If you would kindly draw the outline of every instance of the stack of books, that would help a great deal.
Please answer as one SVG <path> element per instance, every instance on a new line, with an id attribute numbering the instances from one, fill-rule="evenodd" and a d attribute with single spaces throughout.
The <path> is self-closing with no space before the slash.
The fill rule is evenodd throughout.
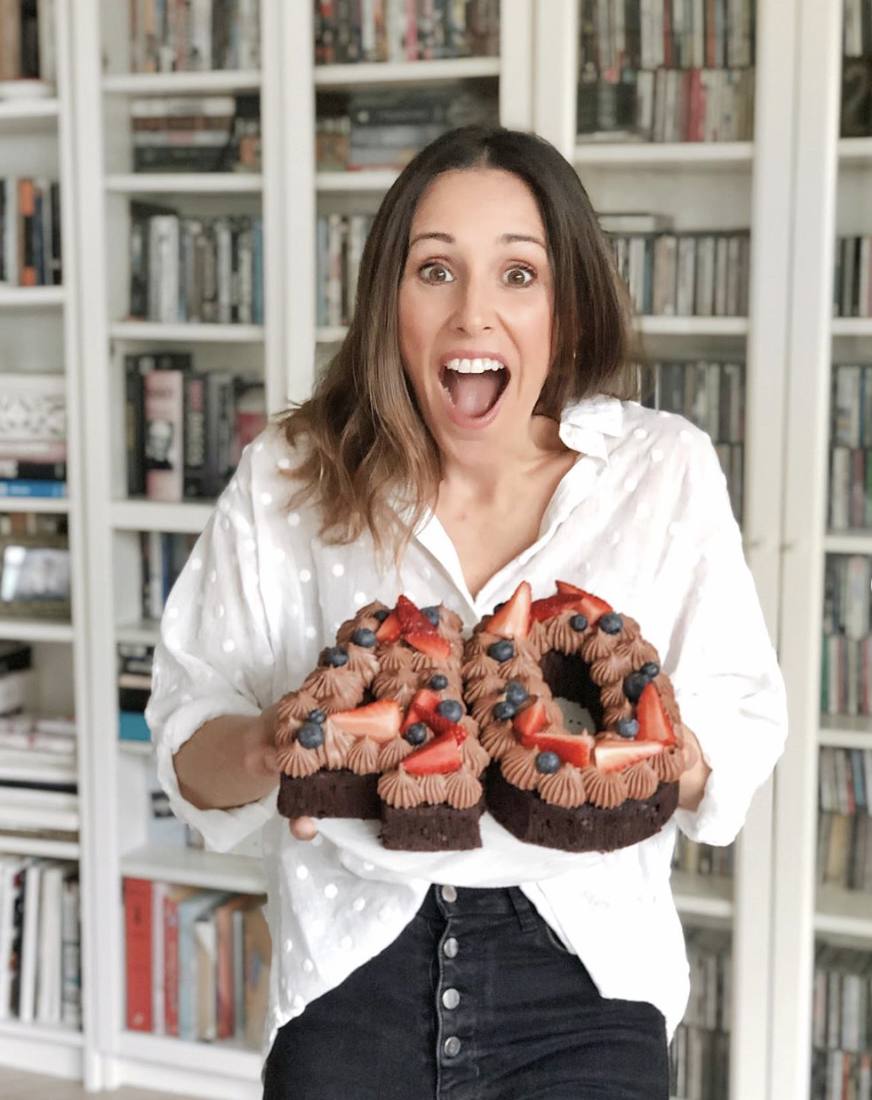
<path id="1" fill-rule="evenodd" d="M 251 216 L 183 217 L 170 209 L 134 202 L 131 206 L 130 250 L 130 318 L 166 323 L 263 323 L 263 226 L 261 218 Z"/>
<path id="2" fill-rule="evenodd" d="M 63 374 L 20 373 L 0 375 L 0 497 L 65 497 L 67 492 L 66 383 Z"/>
<path id="3" fill-rule="evenodd" d="M 56 73 L 56 61 L 54 35 L 54 0 L 0 0 L 0 100 L 8 98 L 35 98 L 53 95 Z"/>
<path id="4" fill-rule="evenodd" d="M 0 285 L 30 287 L 62 284 L 60 202 L 59 184 L 44 177 L 0 177 Z"/>
<path id="5" fill-rule="evenodd" d="M 260 67 L 260 25 L 259 0 L 198 0 L 194 3 L 174 0 L 129 0 L 130 69 L 134 72 L 187 72 L 217 70 L 254 70 Z"/>
<path id="6" fill-rule="evenodd" d="M 265 899 L 259 896 L 239 895 L 136 878 L 124 879 L 126 954 L 126 1027 L 131 1030 L 174 1036 L 187 1040 L 237 1040 L 257 1049 L 260 1045 L 268 999 L 270 960 L 270 936 L 262 910 Z"/>
<path id="7" fill-rule="evenodd" d="M 827 715 L 865 716 L 872 715 L 872 638 L 870 634 L 870 593 L 872 589 L 872 558 L 864 555 L 827 555 L 825 568 L 821 684 L 821 711 Z"/>
<path id="8" fill-rule="evenodd" d="M 835 256 L 835 274 L 833 288 L 833 315 L 837 317 L 872 317 L 872 235 L 854 236 L 837 237 Z"/>
<path id="9" fill-rule="evenodd" d="M 716 847 L 691 841 L 683 834 L 678 831 L 672 861 L 672 868 L 688 874 L 732 878 L 734 871 L 734 846 Z"/>
<path id="10" fill-rule="evenodd" d="M 817 863 L 819 883 L 872 894 L 872 803 L 869 796 L 872 791 L 872 750 L 822 747 L 820 751 L 819 780 L 818 858 Z"/>
<path id="11" fill-rule="evenodd" d="M 753 129 L 754 0 L 711 0 L 687 3 L 658 0 L 581 0 L 580 63 L 576 127 L 581 140 L 684 142 L 750 140 Z"/>
<path id="12" fill-rule="evenodd" d="M 259 99 L 258 95 L 216 95 L 196 97 L 174 97 L 156 96 L 132 100 L 130 105 L 134 172 L 201 172 L 260 171 L 260 134 Z"/>
<path id="13" fill-rule="evenodd" d="M 127 489 L 129 497 L 144 496 L 157 500 L 210 499 L 217 496 L 232 475 L 244 448 L 266 425 L 264 386 L 223 370 L 195 371 L 190 353 L 145 353 L 125 356 Z"/>
<path id="14" fill-rule="evenodd" d="M 16 1019 L 22 1022 L 81 1028 L 80 919 L 78 869 L 75 864 L 35 859 L 0 856 L 0 1020 Z"/>
<path id="15" fill-rule="evenodd" d="M 683 1021 L 676 1031 L 670 1049 L 671 1095 L 688 1100 L 725 1100 L 729 1094 L 729 1030 L 731 1014 L 731 949 L 729 933 L 701 928 L 688 930 L 686 934 L 688 960 L 690 965 L 690 999 Z"/>
<path id="16" fill-rule="evenodd" d="M 332 213 L 318 215 L 316 236 L 317 250 L 317 325 L 322 326 L 334 326 L 347 325 L 353 315 L 361 256 L 373 219 L 372 215 L 360 214 L 347 215 Z"/>
<path id="17" fill-rule="evenodd" d="M 869 1100 L 872 1095 L 872 968 L 872 954 L 851 948 L 820 944 L 816 948 L 813 1009 L 812 1100 Z"/>
<path id="18" fill-rule="evenodd" d="M 860 137 L 872 134 L 872 3 L 868 0 L 844 0 L 841 118 L 841 137 Z"/>
<path id="19" fill-rule="evenodd" d="M 410 4 L 397 0 L 371 0 L 363 5 L 345 0 L 315 0 L 315 63 L 395 62 L 497 55 L 499 51 L 499 0 L 423 0 Z"/>
<path id="20" fill-rule="evenodd" d="M 872 528 L 872 365 L 854 364 L 836 364 L 833 371 L 830 436 L 829 499 L 829 527 L 833 530 Z"/>
<path id="21" fill-rule="evenodd" d="M 141 610 L 143 619 L 160 621 L 169 594 L 176 580 L 193 549 L 197 536 L 190 534 L 149 531 L 140 533 L 140 546 L 142 587 Z"/>

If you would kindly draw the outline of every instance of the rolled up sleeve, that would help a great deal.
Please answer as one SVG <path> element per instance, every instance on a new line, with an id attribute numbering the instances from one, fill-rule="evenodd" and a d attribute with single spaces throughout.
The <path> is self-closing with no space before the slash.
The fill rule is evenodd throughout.
<path id="1" fill-rule="evenodd" d="M 174 754 L 207 721 L 225 715 L 255 716 L 270 703 L 273 659 L 258 576 L 258 543 L 251 497 L 251 449 L 244 453 L 236 474 L 218 501 L 214 511 L 170 593 L 161 622 L 159 643 L 155 647 L 151 695 L 145 716 L 156 747 L 158 777 L 177 816 L 201 832 L 209 848 L 226 852 L 265 823 L 275 812 L 275 792 L 247 805 L 229 809 L 199 810 L 181 795 L 173 761 Z"/>

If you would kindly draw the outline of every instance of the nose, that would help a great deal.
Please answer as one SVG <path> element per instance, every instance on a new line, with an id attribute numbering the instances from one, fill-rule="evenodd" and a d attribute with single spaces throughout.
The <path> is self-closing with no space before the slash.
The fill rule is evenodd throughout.
<path id="1" fill-rule="evenodd" d="M 469 334 L 492 330 L 494 323 L 494 309 L 487 286 L 482 278 L 471 277 L 459 283 L 455 314 L 453 319 L 455 330 Z"/>

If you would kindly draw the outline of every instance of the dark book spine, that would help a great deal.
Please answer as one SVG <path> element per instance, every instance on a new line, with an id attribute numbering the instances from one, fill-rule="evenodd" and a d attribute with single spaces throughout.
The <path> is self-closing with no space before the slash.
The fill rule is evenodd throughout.
<path id="1" fill-rule="evenodd" d="M 50 256 L 51 284 L 61 286 L 63 278 L 61 254 L 61 223 L 60 190 L 59 183 L 53 181 L 50 185 L 50 212 L 51 224 L 50 247 Z"/>
<path id="2" fill-rule="evenodd" d="M 0 458 L 0 478 L 7 480 L 50 481 L 66 481 L 66 462 L 53 463 L 25 460 Z"/>
<path id="3" fill-rule="evenodd" d="M 125 359 L 125 430 L 127 473 L 127 495 L 131 497 L 145 495 L 144 436 L 144 389 L 139 356 L 129 354 Z"/>
<path id="4" fill-rule="evenodd" d="M 41 286 L 48 285 L 48 273 L 45 261 L 45 243 L 43 237 L 43 205 L 47 200 L 41 185 L 35 185 L 34 194 L 34 216 L 32 224 L 33 238 L 33 250 L 36 273 L 37 284 Z"/>
<path id="5" fill-rule="evenodd" d="M 188 373 L 185 378 L 184 397 L 185 404 L 184 421 L 184 497 L 203 498 L 208 496 L 208 474 L 206 458 L 206 376 L 201 373 Z"/>
<path id="6" fill-rule="evenodd" d="M 0 675 L 32 668 L 32 651 L 30 645 L 13 643 L 6 643 L 0 650 Z"/>

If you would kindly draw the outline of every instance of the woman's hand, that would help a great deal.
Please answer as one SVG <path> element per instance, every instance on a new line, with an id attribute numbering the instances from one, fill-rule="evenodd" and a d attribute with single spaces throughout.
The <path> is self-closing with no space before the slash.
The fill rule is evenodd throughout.
<path id="1" fill-rule="evenodd" d="M 271 775 L 278 779 L 280 774 L 275 744 L 276 722 L 278 702 L 262 712 L 260 738 L 251 746 L 250 755 L 246 757 L 246 767 L 251 770 Z M 312 817 L 301 817 L 289 820 L 289 829 L 295 838 L 302 841 L 312 840 L 317 835 L 317 823 Z"/>
<path id="2" fill-rule="evenodd" d="M 703 796 L 707 780 L 711 770 L 703 758 L 697 738 L 688 727 L 682 726 L 683 739 L 686 767 L 679 781 L 679 808 L 694 811 L 698 808 Z"/>

